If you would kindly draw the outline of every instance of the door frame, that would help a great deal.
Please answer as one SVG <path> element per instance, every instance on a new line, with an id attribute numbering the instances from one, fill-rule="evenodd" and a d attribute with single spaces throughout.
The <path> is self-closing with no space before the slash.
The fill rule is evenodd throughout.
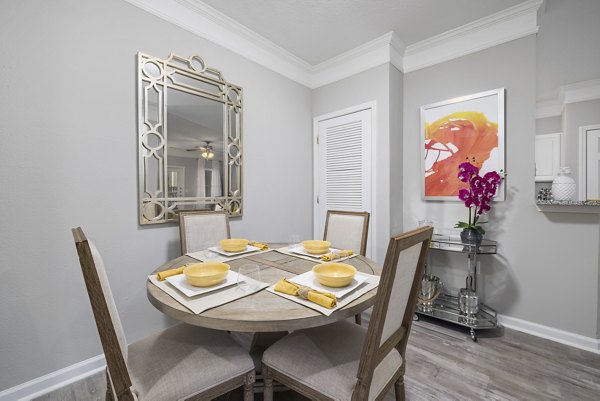
<path id="1" fill-rule="evenodd" d="M 369 258 L 374 259 L 376 254 L 377 235 L 376 226 L 376 197 L 377 191 L 376 172 L 376 154 L 377 102 L 374 100 L 332 112 L 318 116 L 313 118 L 313 222 L 313 237 L 316 239 L 322 238 L 323 233 L 318 233 L 318 205 L 317 201 L 318 193 L 319 176 L 318 133 L 318 126 L 320 122 L 350 114 L 366 110 L 371 110 L 371 205 L 369 231 L 370 245 L 371 254 Z"/>
<path id="2" fill-rule="evenodd" d="M 579 178 L 578 186 L 579 200 L 584 202 L 587 198 L 587 131 L 593 130 L 600 129 L 600 124 L 593 124 L 579 127 L 579 170 L 578 174 Z"/>

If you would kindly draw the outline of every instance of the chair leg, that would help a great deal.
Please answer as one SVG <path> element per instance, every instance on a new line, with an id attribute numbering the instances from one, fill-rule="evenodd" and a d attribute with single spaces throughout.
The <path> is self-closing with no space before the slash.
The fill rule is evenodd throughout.
<path id="1" fill-rule="evenodd" d="M 273 379 L 270 375 L 269 370 L 267 366 L 263 364 L 262 367 L 262 373 L 263 377 L 264 389 L 263 397 L 264 401 L 273 401 Z"/>
<path id="2" fill-rule="evenodd" d="M 405 401 L 405 393 L 404 376 L 402 375 L 395 383 L 395 395 L 396 401 Z"/>
<path id="3" fill-rule="evenodd" d="M 362 322 L 362 317 L 361 313 L 359 313 L 355 315 L 355 323 L 360 326 Z"/>
<path id="4" fill-rule="evenodd" d="M 243 392 L 244 392 L 243 396 L 243 400 L 246 401 L 253 401 L 254 399 L 254 384 L 256 379 L 255 372 L 253 371 L 247 374 L 244 381 Z"/>

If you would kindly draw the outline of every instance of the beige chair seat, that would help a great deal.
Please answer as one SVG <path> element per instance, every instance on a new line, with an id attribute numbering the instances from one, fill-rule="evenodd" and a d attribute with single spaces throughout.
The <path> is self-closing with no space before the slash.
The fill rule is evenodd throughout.
<path id="1" fill-rule="evenodd" d="M 229 381 L 232 377 L 239 376 L 254 369 L 253 363 L 247 352 L 243 349 L 227 334 L 184 324 L 179 324 L 129 345 L 127 365 L 131 374 L 133 385 L 132 389 L 139 401 L 183 400 Z"/>
<path id="2" fill-rule="evenodd" d="M 267 364 L 270 369 L 283 372 L 304 385 L 313 389 L 334 400 L 350 400 L 357 380 L 356 376 L 358 371 L 360 359 L 367 333 L 367 329 L 347 321 L 341 321 L 337 323 L 316 328 L 296 331 L 271 346 L 263 355 L 263 362 Z M 369 396 L 369 400 L 374 399 L 383 389 L 402 365 L 402 359 L 397 349 L 392 349 L 379 365 L 375 368 Z"/>

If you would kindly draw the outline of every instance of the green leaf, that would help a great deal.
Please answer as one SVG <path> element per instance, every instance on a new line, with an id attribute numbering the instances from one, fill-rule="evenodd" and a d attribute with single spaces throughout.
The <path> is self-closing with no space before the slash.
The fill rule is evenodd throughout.
<path id="1" fill-rule="evenodd" d="M 476 226 L 474 227 L 475 229 L 476 230 L 483 235 L 484 233 L 485 235 L 485 230 L 480 226 Z"/>
<path id="2" fill-rule="evenodd" d="M 471 225 L 465 222 L 459 221 L 455 226 L 455 228 L 470 228 L 471 226 Z"/>

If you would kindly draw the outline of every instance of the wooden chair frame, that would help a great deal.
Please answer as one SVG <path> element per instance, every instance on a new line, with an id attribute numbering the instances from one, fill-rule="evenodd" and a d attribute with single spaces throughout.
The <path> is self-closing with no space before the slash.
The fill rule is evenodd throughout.
<path id="1" fill-rule="evenodd" d="M 406 348 L 416 304 L 420 280 L 423 273 L 427 254 L 434 228 L 426 226 L 400 235 L 391 239 L 388 247 L 376 300 L 371 321 L 368 328 L 359 364 L 357 375 L 357 382 L 351 400 L 356 401 L 362 401 L 367 400 L 375 368 L 393 348 L 397 349 L 402 358 L 402 366 L 393 376 L 376 399 L 383 399 L 393 384 L 397 401 L 405 401 L 404 375 L 406 363 Z M 410 292 L 400 328 L 393 333 L 384 343 L 380 345 L 383 330 L 397 268 L 400 252 L 419 243 L 423 243 L 421 249 Z M 265 401 L 272 401 L 272 385 L 274 380 L 279 382 L 311 399 L 326 400 L 332 400 L 315 390 L 300 383 L 271 367 L 263 363 L 263 375 L 265 379 Z"/>
<path id="2" fill-rule="evenodd" d="M 125 359 L 121 349 L 98 274 L 89 243 L 81 227 L 72 229 L 73 235 L 92 309 L 107 364 L 107 380 L 106 401 L 113 401 L 115 396 L 117 401 L 134 401 L 134 396 L 131 390 L 132 383 Z M 244 401 L 253 400 L 253 384 L 255 380 L 255 370 L 241 374 L 190 398 L 187 400 L 208 400 L 227 393 L 243 386 L 244 392 Z"/>
<path id="3" fill-rule="evenodd" d="M 323 239 L 326 240 L 327 238 L 328 228 L 331 215 L 344 215 L 359 216 L 364 218 L 363 228 L 361 236 L 361 240 L 360 255 L 366 256 L 366 252 L 368 236 L 368 230 L 370 218 L 370 213 L 365 211 L 366 212 L 352 212 L 348 211 L 328 210 L 327 213 Z"/>
<path id="4" fill-rule="evenodd" d="M 185 216 L 192 215 L 210 215 L 221 214 L 225 216 L 227 233 L 227 238 L 230 238 L 230 230 L 229 217 L 226 211 L 197 210 L 193 211 L 183 211 L 179 212 L 179 223 L 180 239 L 180 243 L 182 255 L 184 255 L 188 252 L 187 250 L 185 228 Z"/>

